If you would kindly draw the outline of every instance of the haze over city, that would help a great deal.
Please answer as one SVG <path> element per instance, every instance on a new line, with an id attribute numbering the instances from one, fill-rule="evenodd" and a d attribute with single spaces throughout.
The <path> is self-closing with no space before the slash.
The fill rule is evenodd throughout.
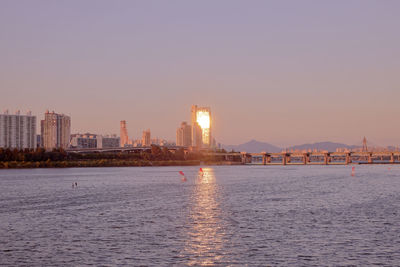
<path id="1" fill-rule="evenodd" d="M 0 1 L 0 107 L 11 112 L 31 110 L 40 120 L 47 109 L 66 114 L 72 117 L 72 132 L 119 133 L 119 122 L 126 119 L 130 136 L 139 138 L 144 129 L 151 128 L 152 135 L 174 140 L 176 129 L 182 121 L 190 121 L 190 108 L 192 104 L 211 107 L 213 114 L 213 133 L 218 142 L 225 144 L 238 144 L 254 139 L 282 146 L 321 141 L 332 141 L 359 145 L 364 135 L 375 145 L 398 145 L 400 125 L 397 121 L 400 111 L 398 104 L 400 79 L 398 73 L 400 68 L 399 1 L 299 1 L 287 2 L 251 1 L 202 1 L 197 2 L 175 1 L 64 1 Z"/>

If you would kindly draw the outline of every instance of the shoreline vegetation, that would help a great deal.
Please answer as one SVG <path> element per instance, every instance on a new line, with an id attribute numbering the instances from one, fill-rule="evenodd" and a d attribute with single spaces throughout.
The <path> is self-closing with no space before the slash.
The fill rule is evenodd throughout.
<path id="1" fill-rule="evenodd" d="M 237 165 L 241 164 L 240 158 L 229 161 L 227 161 L 222 157 L 206 155 L 200 152 L 195 152 L 185 153 L 183 149 L 178 149 L 174 153 L 165 148 L 161 148 L 153 145 L 149 150 L 136 153 L 128 153 L 124 152 L 114 153 L 82 153 L 68 152 L 62 149 L 55 149 L 51 151 L 47 151 L 42 148 L 34 149 L 36 150 L 28 149 L 23 150 L 13 149 L 14 150 L 0 148 L 0 169 L 39 168 L 61 168 L 84 167 L 132 167 L 155 166 L 193 166 L 205 164 L 206 165 Z"/>

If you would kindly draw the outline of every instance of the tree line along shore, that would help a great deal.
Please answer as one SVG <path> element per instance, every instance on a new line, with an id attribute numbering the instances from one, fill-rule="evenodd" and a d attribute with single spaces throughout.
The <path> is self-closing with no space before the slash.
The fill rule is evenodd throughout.
<path id="1" fill-rule="evenodd" d="M 68 152 L 62 149 L 55 149 L 51 151 L 47 151 L 42 148 L 18 150 L 19 149 L 6 149 L 0 148 L 0 169 L 29 168 L 58 168 L 81 167 L 118 167 L 141 166 L 193 166 L 203 164 L 240 164 L 240 159 L 233 162 L 228 162 L 222 157 L 214 155 L 209 155 L 199 152 L 195 152 L 185 153 L 183 149 L 177 149 L 174 153 L 170 151 L 165 147 L 162 148 L 158 146 L 152 145 L 150 150 L 136 153 L 118 152 L 120 153 L 106 152 L 82 153 Z"/>

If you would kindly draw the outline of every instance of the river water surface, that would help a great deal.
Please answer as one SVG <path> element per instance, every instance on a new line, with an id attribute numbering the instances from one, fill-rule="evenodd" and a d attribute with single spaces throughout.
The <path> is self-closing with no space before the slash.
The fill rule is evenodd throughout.
<path id="1" fill-rule="evenodd" d="M 198 167 L 160 167 L 0 170 L 0 266 L 246 266 L 400 266 L 400 166 L 394 165 L 355 166 L 355 176 L 351 176 L 351 166 L 231 166 L 203 167 L 204 174 L 200 176 Z M 188 182 L 181 182 L 179 171 L 184 171 Z M 78 183 L 77 189 L 71 186 L 74 182 Z"/>

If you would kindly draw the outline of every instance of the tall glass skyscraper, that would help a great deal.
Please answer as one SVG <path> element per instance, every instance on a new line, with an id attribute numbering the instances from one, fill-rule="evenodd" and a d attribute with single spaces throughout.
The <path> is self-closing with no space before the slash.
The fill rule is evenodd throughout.
<path id="1" fill-rule="evenodd" d="M 192 134 L 192 146 L 201 147 L 208 147 L 212 146 L 212 133 L 211 129 L 212 124 L 211 117 L 211 109 L 208 107 L 199 107 L 196 105 L 192 105 L 191 112 Z"/>

